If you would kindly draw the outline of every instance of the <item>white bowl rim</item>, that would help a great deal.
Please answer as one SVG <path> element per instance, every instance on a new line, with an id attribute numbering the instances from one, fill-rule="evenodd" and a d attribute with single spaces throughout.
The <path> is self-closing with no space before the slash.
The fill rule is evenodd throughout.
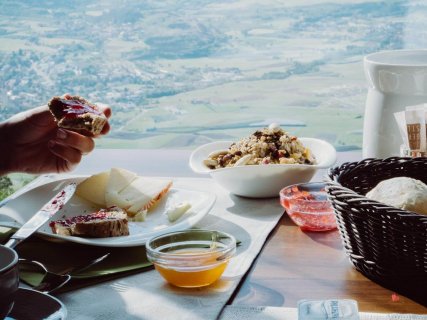
<path id="1" fill-rule="evenodd" d="M 248 170 L 248 168 L 261 167 L 256 165 L 229 167 L 215 169 L 211 169 L 201 164 L 196 161 L 196 156 L 205 149 L 211 146 L 216 146 L 220 147 L 216 150 L 221 150 L 220 146 L 222 146 L 222 149 L 227 149 L 234 141 L 216 141 L 210 143 L 204 144 L 195 149 L 190 155 L 189 164 L 192 170 L 197 173 L 203 174 L 207 174 L 229 170 Z M 308 143 L 317 143 L 322 144 L 329 149 L 328 152 L 330 152 L 328 158 L 324 162 L 317 164 L 312 165 L 308 164 L 270 164 L 261 166 L 264 168 L 274 168 L 278 169 L 289 168 L 289 169 L 296 168 L 304 168 L 325 169 L 330 167 L 337 161 L 337 156 L 335 148 L 327 141 L 315 138 L 301 137 L 297 139 L 299 139 L 303 144 Z"/>

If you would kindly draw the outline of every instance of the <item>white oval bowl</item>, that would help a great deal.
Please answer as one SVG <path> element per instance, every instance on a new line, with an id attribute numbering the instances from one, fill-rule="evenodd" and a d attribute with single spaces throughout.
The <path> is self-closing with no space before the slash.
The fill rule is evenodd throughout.
<path id="1" fill-rule="evenodd" d="M 310 138 L 299 138 L 303 145 L 311 150 L 317 161 L 317 165 L 295 164 L 283 164 L 253 165 L 233 167 L 229 167 L 217 169 L 209 169 L 203 162 L 211 152 L 219 150 L 227 150 L 233 142 L 229 141 L 220 141 L 206 144 L 199 147 L 191 153 L 189 163 L 191 168 L 194 172 L 202 174 L 210 174 L 215 181 L 230 192 L 236 195 L 255 198 L 277 197 L 282 188 L 292 184 L 301 183 L 310 181 L 318 169 L 325 169 L 330 167 L 336 162 L 336 149 L 329 143 L 320 139 Z"/>

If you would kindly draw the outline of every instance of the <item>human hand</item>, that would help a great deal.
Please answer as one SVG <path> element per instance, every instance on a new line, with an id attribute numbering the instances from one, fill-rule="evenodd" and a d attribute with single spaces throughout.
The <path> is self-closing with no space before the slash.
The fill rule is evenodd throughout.
<path id="1" fill-rule="evenodd" d="M 8 120 L 0 125 L 0 146 L 2 150 L 0 158 L 0 174 L 12 172 L 41 173 L 48 173 L 53 172 L 58 173 L 71 171 L 81 160 L 83 155 L 92 151 L 95 146 L 94 137 L 90 137 L 68 130 L 58 127 L 54 119 L 47 106 L 42 106 L 17 114 Z M 102 105 L 98 105 L 99 109 L 109 118 L 111 115 L 111 108 Z M 109 132 L 110 126 L 108 121 L 100 134 L 105 134 Z"/>

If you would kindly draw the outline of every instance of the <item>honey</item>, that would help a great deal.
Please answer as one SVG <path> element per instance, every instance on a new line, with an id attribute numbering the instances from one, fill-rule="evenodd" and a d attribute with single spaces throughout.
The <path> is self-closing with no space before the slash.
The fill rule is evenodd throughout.
<path id="1" fill-rule="evenodd" d="M 154 237 L 146 242 L 147 259 L 154 264 L 155 268 L 167 282 L 178 287 L 189 288 L 195 288 L 209 286 L 220 278 L 228 264 L 229 260 L 232 258 L 236 251 L 236 241 L 233 236 L 224 232 L 213 230 L 189 229 L 189 230 L 173 232 Z"/>
<path id="2" fill-rule="evenodd" d="M 221 261 L 216 261 L 218 254 L 212 251 L 213 255 L 208 255 L 203 261 L 203 265 L 195 267 L 196 266 L 165 266 L 154 263 L 156 270 L 170 283 L 176 286 L 189 288 L 194 287 L 200 287 L 207 286 L 215 282 L 223 273 L 228 263 L 228 259 Z M 203 249 L 205 250 L 200 249 L 189 249 L 174 251 L 173 254 L 186 255 L 190 256 L 194 254 L 206 253 L 211 249 Z M 206 268 L 202 267 L 206 264 Z"/>

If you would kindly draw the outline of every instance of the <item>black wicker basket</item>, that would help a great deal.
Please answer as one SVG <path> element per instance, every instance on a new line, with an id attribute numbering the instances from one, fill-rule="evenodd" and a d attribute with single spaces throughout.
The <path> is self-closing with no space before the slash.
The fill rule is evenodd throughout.
<path id="1" fill-rule="evenodd" d="M 380 181 L 395 177 L 403 176 L 415 178 L 427 183 L 427 158 L 401 158 L 395 157 L 386 159 L 366 159 L 359 162 L 347 163 L 329 170 L 326 180 L 328 196 L 333 205 L 343 245 L 352 263 L 356 269 L 369 278 L 389 288 L 406 294 L 410 293 L 419 294 L 427 300 L 427 216 L 398 209 L 366 198 L 365 194 L 377 185 Z"/>

